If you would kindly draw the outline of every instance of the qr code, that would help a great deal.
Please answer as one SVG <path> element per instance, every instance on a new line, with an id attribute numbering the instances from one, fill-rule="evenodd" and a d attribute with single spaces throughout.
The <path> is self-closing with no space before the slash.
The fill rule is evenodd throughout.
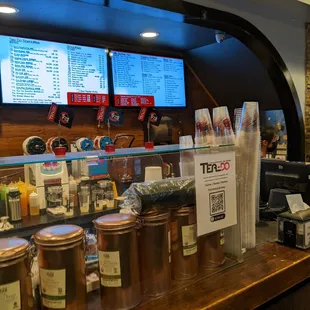
<path id="1" fill-rule="evenodd" d="M 225 192 L 223 191 L 219 191 L 221 192 L 210 193 L 210 214 L 213 215 L 220 213 L 224 213 L 225 211 Z"/>

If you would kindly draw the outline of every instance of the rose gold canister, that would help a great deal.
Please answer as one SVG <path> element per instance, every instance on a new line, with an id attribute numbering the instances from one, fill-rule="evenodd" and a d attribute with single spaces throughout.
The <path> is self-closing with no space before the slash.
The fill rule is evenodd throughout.
<path id="1" fill-rule="evenodd" d="M 164 294 L 169 290 L 171 282 L 171 268 L 169 260 L 170 254 L 170 224 L 169 226 L 170 215 L 169 211 L 164 213 L 152 214 L 138 217 L 141 223 L 141 227 L 139 230 L 139 244 L 140 266 L 141 280 L 142 294 L 149 296 L 158 296 Z"/>
<path id="2" fill-rule="evenodd" d="M 32 292 L 32 286 L 30 274 L 31 264 L 31 259 L 29 256 L 29 246 L 28 241 L 18 238 L 7 238 L 3 239 L 0 239 L 0 309 L 16 309 L 29 310 L 34 309 L 34 302 Z"/>
<path id="3" fill-rule="evenodd" d="M 75 225 L 58 225 L 45 228 L 36 233 L 34 238 L 38 251 L 38 259 L 42 305 L 43 310 L 55 309 L 78 310 L 87 310 L 88 306 L 87 304 L 86 281 L 84 253 L 84 229 Z"/>
<path id="4" fill-rule="evenodd" d="M 101 305 L 102 309 L 112 310 L 129 309 L 133 308 L 139 304 L 141 300 L 140 281 L 136 223 L 136 217 L 129 214 L 110 214 L 101 217 L 94 221 L 97 231 L 97 235 L 100 275 Z"/>
<path id="5" fill-rule="evenodd" d="M 206 235 L 200 236 L 198 241 L 199 245 L 200 258 L 200 262 L 201 267 L 212 268 L 217 267 L 225 263 L 224 244 L 224 231 L 217 231 Z"/>
<path id="6" fill-rule="evenodd" d="M 197 241 L 197 235 L 196 212 L 195 206 L 189 206 L 185 207 L 172 211 L 170 226 L 171 224 L 171 237 L 172 259 L 172 274 L 175 279 L 180 280 L 184 280 L 192 278 L 196 276 L 198 272 L 198 264 Z"/>

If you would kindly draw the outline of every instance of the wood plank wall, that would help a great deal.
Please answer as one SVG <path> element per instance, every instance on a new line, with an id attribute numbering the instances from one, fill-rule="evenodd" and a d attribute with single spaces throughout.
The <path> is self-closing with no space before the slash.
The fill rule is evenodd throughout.
<path id="1" fill-rule="evenodd" d="M 9 156 L 22 155 L 22 143 L 27 137 L 35 135 L 39 136 L 46 141 L 49 138 L 58 135 L 58 130 L 56 125 L 47 121 L 47 114 L 50 107 L 28 107 L 22 106 L 18 107 L 2 106 L 0 109 L 0 156 Z M 174 143 L 178 142 L 179 133 L 186 134 L 194 134 L 194 109 L 205 107 L 214 108 L 214 100 L 204 89 L 190 69 L 186 68 L 186 87 L 188 107 L 186 109 L 162 110 L 163 115 L 170 116 L 173 120 L 173 137 Z M 72 129 L 62 128 L 60 134 L 71 142 L 77 137 L 81 137 L 86 136 L 93 139 L 96 135 L 106 135 L 107 131 L 106 126 L 102 129 L 98 130 L 96 120 L 96 110 L 88 107 L 74 107 L 75 117 Z M 142 125 L 137 119 L 139 110 L 131 110 L 127 109 L 125 112 L 125 119 L 124 124 L 120 127 L 113 127 L 111 131 L 112 137 L 119 133 L 135 134 L 136 138 L 133 146 L 142 146 L 144 142 L 144 135 Z"/>

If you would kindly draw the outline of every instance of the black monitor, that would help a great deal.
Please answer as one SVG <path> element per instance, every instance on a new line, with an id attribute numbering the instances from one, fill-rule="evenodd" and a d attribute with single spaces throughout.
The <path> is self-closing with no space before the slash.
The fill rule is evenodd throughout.
<path id="1" fill-rule="evenodd" d="M 262 159 L 261 162 L 260 192 L 260 195 L 262 202 L 268 202 L 269 194 L 272 189 L 281 189 L 286 190 L 292 194 L 296 193 L 300 193 L 304 201 L 310 206 L 310 165 L 306 163 L 302 162 L 294 162 L 282 161 L 270 159 Z"/>

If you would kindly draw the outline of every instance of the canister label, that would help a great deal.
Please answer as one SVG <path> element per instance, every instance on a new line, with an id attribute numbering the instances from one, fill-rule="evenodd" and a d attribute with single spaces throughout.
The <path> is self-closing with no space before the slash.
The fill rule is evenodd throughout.
<path id="1" fill-rule="evenodd" d="M 122 287 L 121 270 L 120 259 L 120 255 L 119 251 L 98 251 L 99 257 L 99 262 L 101 278 L 101 285 L 105 287 Z"/>
<path id="2" fill-rule="evenodd" d="M 0 302 L 1 310 L 21 310 L 21 302 L 20 285 L 20 281 L 15 281 L 17 282 L 7 283 L 9 284 L 0 285 Z"/>
<path id="3" fill-rule="evenodd" d="M 183 256 L 187 256 L 195 254 L 197 251 L 197 231 L 196 224 L 192 224 L 194 225 L 182 226 L 182 238 L 183 252 Z"/>
<path id="4" fill-rule="evenodd" d="M 53 309 L 66 309 L 66 269 L 55 270 L 51 270 L 40 268 L 40 282 L 41 290 L 42 302 L 44 306 Z"/>

